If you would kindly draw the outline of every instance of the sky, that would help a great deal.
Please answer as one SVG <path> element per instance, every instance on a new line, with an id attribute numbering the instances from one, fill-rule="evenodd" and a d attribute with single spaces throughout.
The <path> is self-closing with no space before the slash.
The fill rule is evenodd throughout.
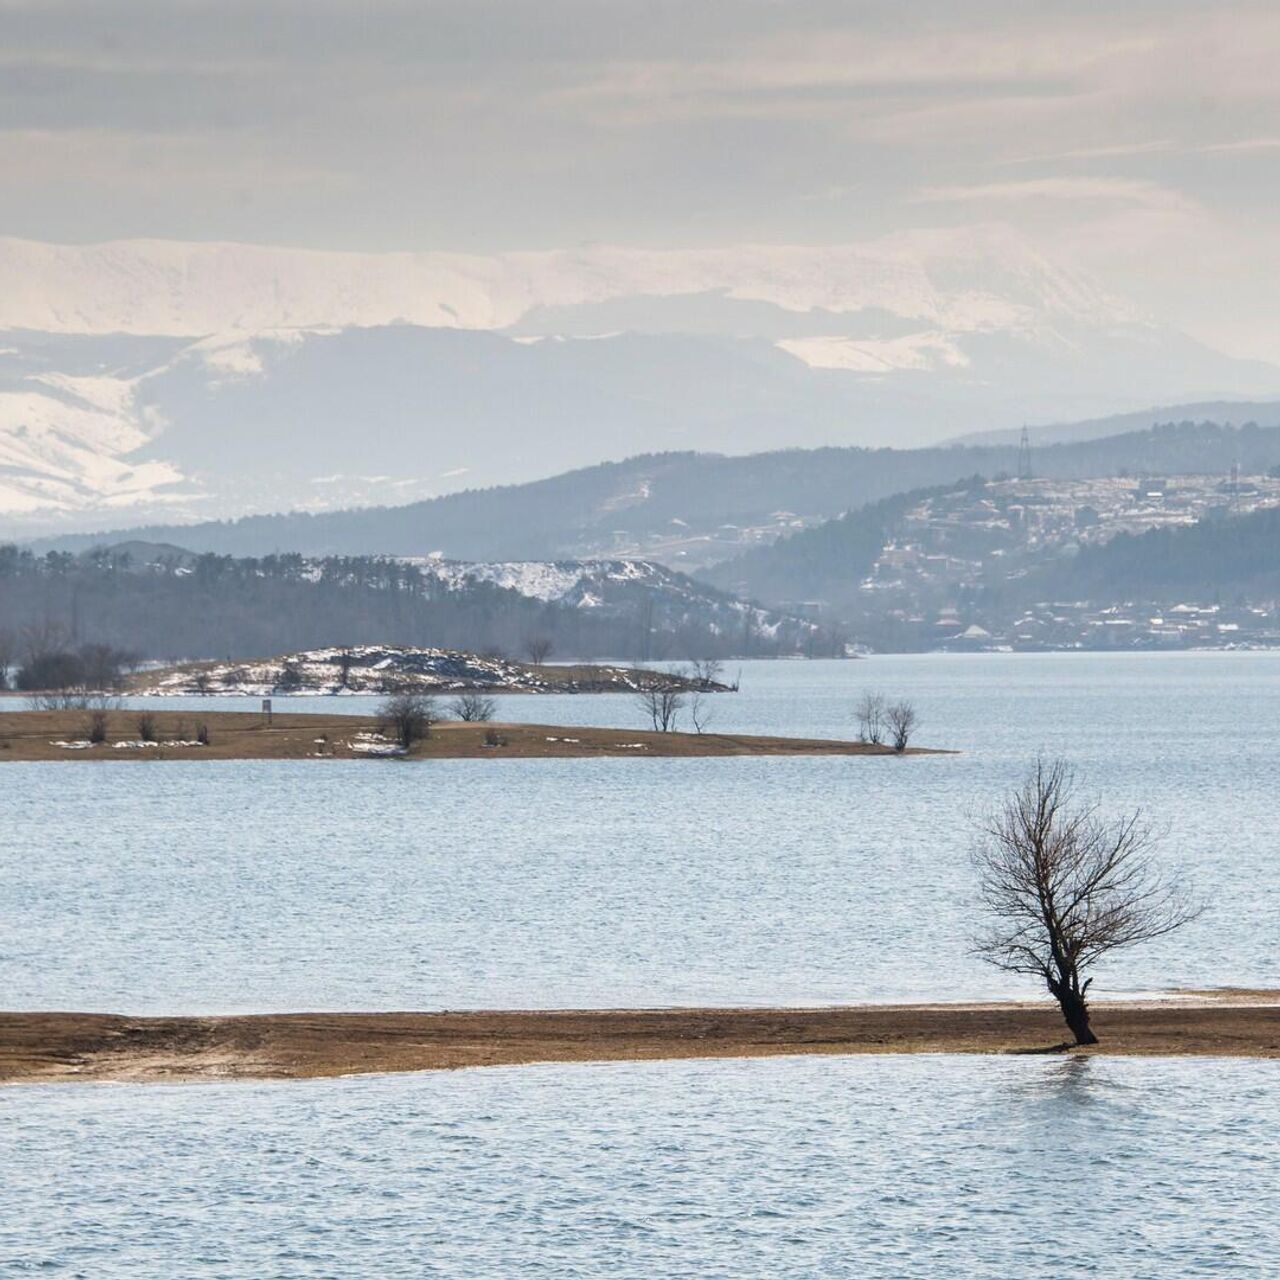
<path id="1" fill-rule="evenodd" d="M 1028 236 L 1052 259 L 1086 271 L 1161 318 L 1231 353 L 1280 360 L 1280 218 L 1280 4 L 1243 2 L 1008 3 L 821 0 L 0 0 L 0 234 L 70 243 L 145 236 L 367 250 L 448 249 L 480 252 L 604 243 L 663 247 L 856 242 L 901 228 L 1000 222 Z"/>

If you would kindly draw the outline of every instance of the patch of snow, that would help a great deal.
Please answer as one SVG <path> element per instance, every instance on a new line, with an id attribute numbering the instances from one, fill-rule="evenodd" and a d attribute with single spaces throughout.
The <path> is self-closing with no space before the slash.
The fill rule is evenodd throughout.
<path id="1" fill-rule="evenodd" d="M 887 340 L 857 339 L 836 336 L 781 340 L 776 345 L 812 368 L 835 369 L 874 374 L 903 370 L 927 371 L 942 368 L 961 368 L 969 366 L 970 360 L 948 335 L 937 332 L 924 332 Z"/>

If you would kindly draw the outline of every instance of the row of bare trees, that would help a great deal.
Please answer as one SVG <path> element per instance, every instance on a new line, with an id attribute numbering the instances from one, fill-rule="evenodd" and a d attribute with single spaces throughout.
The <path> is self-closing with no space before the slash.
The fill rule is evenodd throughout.
<path id="1" fill-rule="evenodd" d="M 890 702 L 882 692 L 867 690 L 861 697 L 855 708 L 859 737 L 862 742 L 877 745 L 888 745 L 899 754 L 905 752 L 919 723 L 919 718 L 914 705 L 905 698 Z"/>
<path id="2" fill-rule="evenodd" d="M 406 690 L 390 694 L 379 706 L 379 721 L 383 730 L 389 730 L 396 743 L 406 751 L 411 750 L 417 743 L 430 737 L 431 729 L 441 719 L 436 698 L 431 694 Z M 448 711 L 454 719 L 470 723 L 493 721 L 497 706 L 496 700 L 479 691 L 469 690 L 463 692 L 449 704 Z"/>

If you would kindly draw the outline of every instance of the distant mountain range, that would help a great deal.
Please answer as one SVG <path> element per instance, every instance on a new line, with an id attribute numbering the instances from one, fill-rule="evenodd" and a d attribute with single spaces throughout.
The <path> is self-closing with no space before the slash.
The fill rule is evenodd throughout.
<path id="1" fill-rule="evenodd" d="M 1280 426 L 1280 401 L 1219 400 L 1185 404 L 1170 405 L 1076 422 L 1028 427 L 1028 439 L 1036 446 L 1086 441 L 1143 430 L 1157 424 L 1174 425 L 1209 423 L 1234 426 L 1249 424 L 1268 427 Z M 965 434 L 949 442 L 958 445 L 1017 445 L 1021 437 L 1021 428 Z"/>
<path id="2" fill-rule="evenodd" d="M 35 549 L 84 550 L 98 543 L 136 538 L 222 554 L 257 555 L 294 550 L 308 555 L 377 554 L 479 561 L 640 558 L 691 570 L 716 564 L 871 503 L 920 487 L 951 484 L 973 475 L 1016 474 L 1020 459 L 1015 445 L 983 447 L 792 450 L 737 457 L 689 453 L 650 455 L 567 473 L 530 484 L 465 492 L 423 502 L 321 514 L 297 513 L 182 526 L 157 524 L 104 535 L 70 535 L 33 542 Z M 1036 475 L 1065 479 L 1115 475 L 1228 474 L 1233 464 L 1257 474 L 1280 462 L 1280 428 L 1242 429 L 1201 425 L 1167 428 L 1033 449 L 1031 461 Z M 749 574 L 732 589 L 760 593 Z"/>
<path id="3" fill-rule="evenodd" d="M 1146 403 L 1280 394 L 1280 367 L 1225 357 L 1151 320 L 1086 278 L 1054 266 L 1003 227 L 907 233 L 853 246 L 656 251 L 604 248 L 485 257 L 441 254 L 335 254 L 239 245 L 140 241 L 70 247 L 0 239 L 0 535 L 29 534 L 290 509 L 316 511 L 399 502 L 548 475 L 641 452 L 711 450 L 738 455 L 785 446 L 912 445 L 974 432 L 1138 410 Z"/>

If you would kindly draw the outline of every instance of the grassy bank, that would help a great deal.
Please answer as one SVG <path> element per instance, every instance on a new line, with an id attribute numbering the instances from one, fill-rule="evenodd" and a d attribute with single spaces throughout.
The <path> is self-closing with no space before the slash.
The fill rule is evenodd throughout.
<path id="1" fill-rule="evenodd" d="M 269 720 L 259 712 L 158 712 L 119 711 L 107 713 L 105 742 L 90 743 L 91 714 L 83 711 L 0 713 L 0 762 L 67 760 L 80 761 L 124 760 L 375 759 L 394 750 L 374 717 L 325 714 L 276 714 Z M 544 725 L 444 722 L 433 727 L 430 737 L 413 747 L 409 760 L 459 758 L 642 757 L 776 755 L 885 755 L 888 748 L 856 742 L 817 739 L 714 734 L 660 733 L 640 730 Z"/>

